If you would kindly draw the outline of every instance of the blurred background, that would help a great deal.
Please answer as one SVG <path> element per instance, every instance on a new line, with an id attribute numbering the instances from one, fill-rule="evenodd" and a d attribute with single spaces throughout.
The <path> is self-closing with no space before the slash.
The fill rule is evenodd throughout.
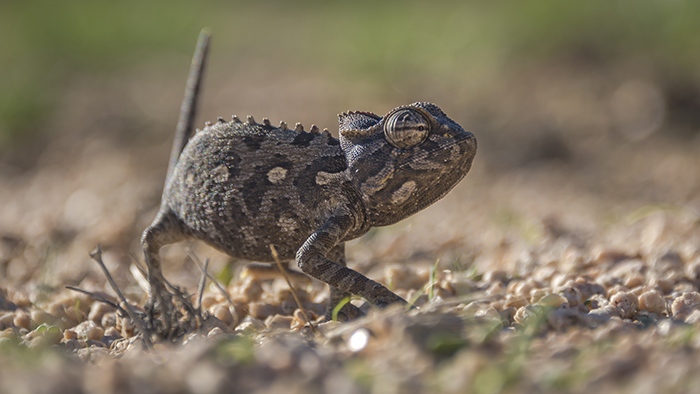
<path id="1" fill-rule="evenodd" d="M 273 1 L 243 2 L 41 1 L 1 1 L 0 7 L 0 283 L 17 285 L 30 281 L 51 284 L 79 284 L 89 272 L 87 254 L 98 242 L 106 246 L 115 270 L 139 251 L 139 234 L 155 216 L 192 52 L 200 29 L 206 26 L 214 33 L 196 124 L 235 114 L 329 128 L 337 136 L 336 114 L 350 109 L 384 113 L 401 104 L 431 100 L 479 139 L 479 151 L 471 174 L 442 202 L 412 220 L 415 236 L 397 237 L 407 243 L 392 243 L 374 233 L 359 242 L 375 249 L 366 259 L 363 247 L 355 247 L 351 261 L 423 258 L 431 260 L 448 250 L 454 255 L 473 257 L 515 239 L 535 245 L 549 234 L 575 233 L 579 239 L 589 238 L 641 210 L 663 210 L 697 221 L 700 196 L 700 3 L 691 1 L 476 1 Z M 394 239 L 407 228 L 405 223 L 384 232 Z"/>

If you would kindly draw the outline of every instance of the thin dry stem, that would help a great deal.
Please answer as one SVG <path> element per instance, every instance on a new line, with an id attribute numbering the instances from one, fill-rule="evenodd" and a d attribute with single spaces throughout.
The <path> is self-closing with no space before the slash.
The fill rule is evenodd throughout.
<path id="1" fill-rule="evenodd" d="M 153 346 L 150 337 L 150 331 L 144 326 L 143 321 L 139 319 L 132 307 L 128 302 L 104 264 L 102 260 L 102 252 L 99 243 L 96 249 L 89 253 L 90 257 L 100 266 L 114 291 L 125 306 L 126 312 L 131 320 L 133 321 L 136 326 L 137 330 L 141 333 L 144 346 L 149 350 L 153 348 Z"/>
<path id="2" fill-rule="evenodd" d="M 269 245 L 274 260 L 287 283 L 294 298 L 298 306 L 311 329 L 314 334 L 316 333 L 315 327 L 297 295 L 295 290 L 292 285 L 286 271 L 281 262 L 274 246 L 275 245 Z"/>
<path id="3" fill-rule="evenodd" d="M 127 314 L 127 311 L 117 304 L 107 299 L 96 294 L 77 287 L 71 286 L 65 286 L 65 288 L 88 295 L 98 301 L 106 304 L 118 310 L 123 314 Z"/>
<path id="4" fill-rule="evenodd" d="M 218 282 L 219 281 L 206 271 L 202 265 L 201 261 L 189 248 L 185 251 L 191 259 L 204 275 L 209 278 L 227 300 L 229 304 L 233 307 L 234 305 L 228 293 Z"/>
<path id="5" fill-rule="evenodd" d="M 133 262 L 141 274 L 146 278 L 148 277 L 146 270 L 144 269 L 136 255 L 132 252 L 128 252 L 129 257 L 133 260 Z"/>
<path id="6" fill-rule="evenodd" d="M 206 284 L 209 261 L 209 257 L 205 261 L 201 279 L 200 279 L 198 291 L 198 302 L 197 307 L 199 311 L 200 317 L 201 319 L 201 309 L 203 294 Z"/>

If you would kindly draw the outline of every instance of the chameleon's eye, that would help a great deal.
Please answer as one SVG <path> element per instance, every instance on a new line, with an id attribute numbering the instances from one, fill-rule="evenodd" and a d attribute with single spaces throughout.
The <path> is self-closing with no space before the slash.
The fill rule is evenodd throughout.
<path id="1" fill-rule="evenodd" d="M 404 109 L 391 114 L 384 127 L 384 133 L 386 138 L 390 144 L 398 148 L 411 148 L 425 141 L 429 134 L 430 130 L 430 123 L 420 112 L 410 109 Z"/>

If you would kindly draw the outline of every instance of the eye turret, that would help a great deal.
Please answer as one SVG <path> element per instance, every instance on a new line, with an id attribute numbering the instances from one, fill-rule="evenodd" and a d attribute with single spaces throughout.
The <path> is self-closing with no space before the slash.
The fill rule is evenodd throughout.
<path id="1" fill-rule="evenodd" d="M 419 145 L 426 140 L 430 132 L 430 123 L 421 112 L 411 109 L 403 109 L 397 111 L 390 115 L 384 127 L 384 134 L 389 143 L 395 147 L 405 149 Z"/>

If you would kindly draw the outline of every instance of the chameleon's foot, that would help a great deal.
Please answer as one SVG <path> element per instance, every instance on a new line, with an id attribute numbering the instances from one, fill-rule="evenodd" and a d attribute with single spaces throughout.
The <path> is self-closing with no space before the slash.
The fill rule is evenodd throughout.
<path id="1" fill-rule="evenodd" d="M 156 332 L 168 332 L 170 329 L 170 317 L 173 311 L 172 295 L 169 293 L 161 283 L 152 281 L 150 285 L 151 285 L 149 300 L 146 304 L 145 307 L 147 317 L 150 328 Z"/>

